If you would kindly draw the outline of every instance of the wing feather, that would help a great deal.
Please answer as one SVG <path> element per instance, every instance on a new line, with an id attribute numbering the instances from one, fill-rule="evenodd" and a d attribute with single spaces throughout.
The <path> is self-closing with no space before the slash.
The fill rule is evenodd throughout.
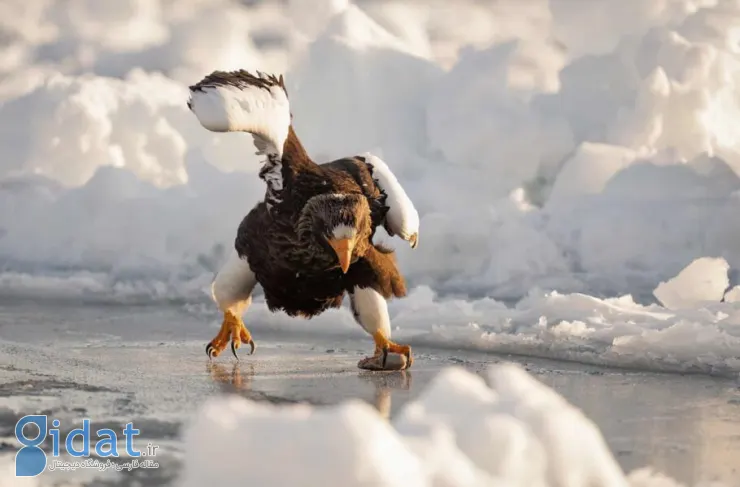
<path id="1" fill-rule="evenodd" d="M 361 155 L 370 169 L 372 177 L 379 189 L 387 195 L 385 204 L 389 208 L 386 218 L 386 228 L 391 236 L 396 235 L 409 242 L 412 248 L 417 248 L 419 236 L 419 215 L 412 202 L 396 177 L 386 163 L 376 156 L 366 153 Z"/>
<path id="2" fill-rule="evenodd" d="M 196 116 L 203 127 L 213 132 L 231 132 L 240 131 L 252 134 L 257 153 L 281 158 L 285 141 L 288 136 L 291 117 L 289 102 L 282 75 L 278 78 L 258 71 L 256 75 L 242 70 L 230 72 L 215 71 L 190 88 L 189 108 Z"/>

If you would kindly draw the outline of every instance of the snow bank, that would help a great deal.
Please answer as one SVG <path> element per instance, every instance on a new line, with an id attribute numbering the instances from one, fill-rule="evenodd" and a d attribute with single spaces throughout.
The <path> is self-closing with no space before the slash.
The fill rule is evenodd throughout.
<path id="1" fill-rule="evenodd" d="M 735 377 L 740 373 L 740 362 L 736 352 L 740 342 L 737 308 L 734 304 L 718 303 L 706 307 L 680 310 L 668 310 L 658 305 L 639 305 L 629 296 L 601 299 L 582 294 L 563 295 L 556 292 L 533 291 L 512 308 L 494 300 L 452 301 L 438 298 L 428 290 L 417 289 L 403 310 L 399 303 L 392 318 L 419 343 L 555 358 L 587 363 L 654 370 L 707 373 Z"/>
<path id="2" fill-rule="evenodd" d="M 634 484 L 623 474 L 593 422 L 557 394 L 514 365 L 500 365 L 487 370 L 487 381 L 463 369 L 451 367 L 441 372 L 413 403 L 407 404 L 390 424 L 369 405 L 353 401 L 327 408 L 316 408 L 306 405 L 276 406 L 235 397 L 214 399 L 205 405 L 185 431 L 186 447 L 182 485 L 186 487 L 214 483 L 225 486 L 239 485 L 247 471 L 251 482 L 267 487 L 275 485 L 315 485 L 348 487 L 366 485 L 461 486 L 593 486 L 666 485 L 667 480 L 645 471 L 636 472 Z M 291 459 L 288 467 L 276 458 Z"/>
<path id="3" fill-rule="evenodd" d="M 101 164 L 127 168 L 139 179 L 163 186 L 184 183 L 187 179 L 184 164 L 186 141 L 167 119 L 168 113 L 181 104 L 188 94 L 182 87 L 161 76 L 153 76 L 137 71 L 125 80 L 112 80 L 87 76 L 74 78 L 57 75 L 49 77 L 42 85 L 22 96 L 6 101 L 0 109 L 0 119 L 5 120 L 0 135 L 0 145 L 13 149 L 13 157 L 5 160 L 0 177 L 5 178 L 19 174 L 34 174 L 44 176 L 68 185 L 78 186 L 87 182 Z M 132 125 L 138 127 L 136 132 L 131 130 Z"/>
<path id="4" fill-rule="evenodd" d="M 425 136 L 425 103 L 431 88 L 441 74 L 440 68 L 430 61 L 419 56 L 414 48 L 386 31 L 357 6 L 350 5 L 331 18 L 325 30 L 312 44 L 291 71 L 287 82 L 296 89 L 291 90 L 291 108 L 294 114 L 294 124 L 305 146 L 317 160 L 325 161 L 365 152 L 369 148 L 382 152 L 382 156 L 397 162 L 402 175 L 414 169 L 413 161 L 418 164 L 418 151 Z M 314 114 L 321 114 L 319 122 Z M 415 156 L 416 160 L 405 162 Z"/>
<path id="5" fill-rule="evenodd" d="M 390 313 L 395 340 L 413 345 L 540 357 L 590 364 L 642 370 L 705 374 L 735 378 L 740 377 L 740 359 L 737 352 L 740 346 L 740 307 L 734 302 L 704 302 L 701 307 L 668 309 L 658 304 L 639 304 L 629 295 L 612 298 L 598 298 L 581 293 L 564 294 L 535 289 L 514 305 L 488 298 L 466 299 L 441 296 L 426 286 L 418 286 L 404 299 L 390 302 Z M 259 295 L 245 317 L 256 340 L 262 335 L 278 329 L 290 333 L 310 333 L 312 339 L 346 337 L 367 340 L 367 336 L 356 324 L 348 310 L 333 310 L 309 321 L 291 319 L 285 315 L 270 313 Z M 202 305 L 188 308 L 208 322 L 212 333 L 216 333 L 222 321 L 205 300 Z"/>
<path id="6" fill-rule="evenodd" d="M 272 69 L 285 69 L 285 56 L 269 46 L 259 49 L 255 41 L 264 36 L 280 36 L 287 22 L 274 8 L 248 8 L 230 0 L 206 2 L 199 0 L 122 0 L 113 8 L 105 7 L 93 0 L 73 0 L 62 3 L 44 0 L 25 1 L 9 0 L 0 7 L 4 20 L 0 28 L 10 42 L 0 52 L 0 75 L 33 64 L 51 66 L 67 74 L 92 73 L 109 76 L 123 76 L 134 67 L 163 72 L 183 82 L 188 82 L 193 77 L 202 76 L 201 72 L 221 68 L 262 67 L 266 64 Z"/>
<path id="7" fill-rule="evenodd" d="M 393 1 L 374 2 L 322 1 L 309 10 L 299 1 L 282 7 L 271 2 L 124 0 L 112 10 L 93 1 L 11 0 L 0 6 L 0 32 L 7 41 L 0 49 L 0 287 L 2 294 L 130 300 L 207 300 L 208 286 L 242 217 L 263 193 L 250 136 L 205 132 L 186 107 L 187 87 L 211 70 L 238 67 L 285 71 L 297 131 L 317 161 L 370 150 L 388 161 L 420 211 L 423 243 L 416 252 L 399 245 L 399 260 L 413 291 L 411 298 L 393 305 L 396 325 L 417 340 L 620 365 L 737 373 L 737 361 L 730 353 L 738 338 L 734 292 L 718 303 L 723 281 L 710 268 L 696 267 L 697 278 L 714 282 L 710 295 L 698 295 L 679 279 L 655 292 L 665 306 L 655 306 L 653 291 L 698 258 L 724 258 L 730 277 L 740 266 L 740 176 L 740 139 L 733 127 L 740 113 L 740 67 L 733 21 L 740 13 L 733 2 L 699 1 L 595 3 L 584 9 L 565 1 L 460 2 L 452 16 L 447 2 L 435 1 L 424 7 Z M 326 315 L 326 328 L 350 321 L 345 312 Z M 298 328 L 277 315 L 265 321 Z"/>

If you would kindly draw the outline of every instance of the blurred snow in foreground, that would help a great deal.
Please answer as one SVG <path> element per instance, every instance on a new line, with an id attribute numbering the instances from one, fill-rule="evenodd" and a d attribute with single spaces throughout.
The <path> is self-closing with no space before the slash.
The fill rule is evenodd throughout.
<path id="1" fill-rule="evenodd" d="M 185 431 L 186 451 L 181 486 L 192 487 L 215 484 L 225 487 L 242 485 L 246 482 L 265 487 L 290 485 L 295 486 L 352 487 L 356 486 L 441 487 L 505 486 L 510 487 L 576 487 L 679 486 L 671 480 L 648 470 L 639 470 L 626 477 L 617 464 L 594 423 L 556 393 L 535 379 L 518 366 L 500 365 L 488 369 L 486 380 L 461 368 L 451 367 L 442 371 L 414 402 L 407 405 L 390 424 L 366 403 L 351 401 L 337 406 L 316 408 L 308 405 L 277 406 L 234 397 L 214 399 L 208 402 Z"/>

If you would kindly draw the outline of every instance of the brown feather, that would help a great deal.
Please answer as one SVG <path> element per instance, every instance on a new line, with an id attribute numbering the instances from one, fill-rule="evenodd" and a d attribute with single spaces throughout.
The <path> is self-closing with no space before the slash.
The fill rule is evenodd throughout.
<path id="1" fill-rule="evenodd" d="M 385 204 L 386 195 L 377 187 L 367 166 L 361 158 L 346 158 L 319 165 L 312 161 L 291 127 L 285 143 L 282 165 L 284 185 L 280 202 L 269 211 L 264 201 L 257 204 L 243 220 L 238 230 L 235 245 L 239 255 L 246 258 L 264 290 L 268 306 L 272 311 L 281 310 L 292 316 L 312 317 L 328 309 L 341 306 L 345 293 L 357 287 L 371 287 L 387 298 L 406 296 L 405 281 L 398 269 L 393 251 L 373 244 L 372 238 L 378 225 L 383 225 L 388 208 Z M 353 217 L 357 223 L 358 239 L 352 255 L 352 263 L 345 275 L 338 267 L 336 256 L 329 247 L 316 236 L 313 219 L 318 211 L 338 218 Z M 355 195 L 342 199 L 344 207 L 332 207 L 331 198 L 316 198 L 322 195 Z"/>

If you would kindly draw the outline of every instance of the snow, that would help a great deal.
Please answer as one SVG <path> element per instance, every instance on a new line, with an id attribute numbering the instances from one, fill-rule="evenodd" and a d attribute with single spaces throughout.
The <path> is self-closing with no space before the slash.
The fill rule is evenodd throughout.
<path id="1" fill-rule="evenodd" d="M 672 279 L 666 282 L 662 282 L 654 291 L 654 295 L 668 309 L 697 308 L 709 302 L 717 302 L 721 301 L 729 284 L 727 273 L 729 266 L 723 258 L 700 258 L 693 262 Z"/>
<path id="2" fill-rule="evenodd" d="M 14 456 L 5 455 L 7 456 L 0 457 L 0 487 L 37 487 L 38 483 L 36 478 L 17 478 L 15 475 L 15 467 Z"/>
<path id="3" fill-rule="evenodd" d="M 250 136 L 206 131 L 187 108 L 188 87 L 214 69 L 246 68 L 285 74 L 296 130 L 311 154 L 319 161 L 370 151 L 388 163 L 420 215 L 420 246 L 413 251 L 393 238 L 411 296 L 391 303 L 393 336 L 419 343 L 530 355 L 623 367 L 736 376 L 740 373 L 740 308 L 734 281 L 740 262 L 740 136 L 735 129 L 740 111 L 740 53 L 735 25 L 740 9 L 734 2 L 703 0 L 593 2 L 586 7 L 563 0 L 464 2 L 451 13 L 446 1 L 420 6 L 395 1 L 373 2 L 322 1 L 309 10 L 303 2 L 243 4 L 228 0 L 124 0 L 104 9 L 94 0 L 11 0 L 0 5 L 0 147 L 0 291 L 3 295 L 124 302 L 185 302 L 206 321 L 217 321 L 208 294 L 212 276 L 225 261 L 239 220 L 265 194 Z M 346 309 L 318 317 L 310 326 L 314 333 L 361 334 Z M 268 312 L 258 295 L 252 308 L 256 333 L 271 326 L 303 331 L 307 324 Z"/>
<path id="4" fill-rule="evenodd" d="M 242 474 L 248 473 L 250 481 L 258 485 L 325 485 L 348 486 L 352 485 L 423 486 L 418 460 L 412 455 L 387 423 L 367 404 L 358 401 L 327 408 L 313 409 L 305 405 L 277 409 L 267 404 L 256 403 L 238 398 L 233 398 L 209 403 L 185 436 L 188 447 L 185 458 L 185 486 L 196 486 L 214 482 L 225 485 L 236 485 L 243 481 Z M 291 469 L 272 460 L 276 458 L 291 458 Z M 321 441 L 321 449 L 316 448 L 317 441 Z"/>
<path id="5" fill-rule="evenodd" d="M 186 142 L 181 131 L 176 130 L 168 119 L 168 112 L 176 110 L 186 95 L 181 86 L 161 76 L 134 71 L 124 81 L 87 76 L 70 77 L 59 74 L 51 76 L 40 86 L 26 94 L 6 101 L 0 109 L 0 119 L 5 121 L 0 138 L 1 146 L 13 148 L 14 157 L 2 165 L 2 176 L 7 177 L 26 174 L 42 175 L 66 185 L 79 186 L 90 180 L 101 163 L 117 167 L 125 167 L 141 180 L 164 186 L 184 183 L 187 179 L 184 163 Z M 138 131 L 131 131 L 130 126 L 138 126 Z"/>
<path id="6" fill-rule="evenodd" d="M 208 402 L 188 426 L 185 434 L 186 448 L 182 483 L 184 487 L 215 483 L 226 487 L 239 484 L 245 474 L 258 485 L 315 485 L 350 487 L 364 485 L 387 486 L 405 485 L 422 486 L 559 486 L 584 487 L 588 486 L 669 485 L 670 480 L 641 469 L 626 477 L 617 464 L 595 424 L 559 395 L 535 379 L 517 365 L 491 366 L 484 378 L 457 367 L 449 367 L 439 373 L 416 400 L 406 405 L 390 424 L 369 405 L 353 401 L 330 407 L 316 408 L 304 404 L 285 406 L 257 403 L 238 397 L 217 398 Z M 290 469 L 281 462 L 274 462 L 274 458 L 290 458 Z M 321 435 L 321 448 L 316 450 L 317 434 Z"/>
<path id="7" fill-rule="evenodd" d="M 565 162 L 556 179 L 551 190 L 547 204 L 551 208 L 588 195 L 602 193 L 608 182 L 623 169 L 636 159 L 636 153 L 629 149 L 618 146 L 588 142 L 584 142 L 577 147 L 571 157 Z"/>

